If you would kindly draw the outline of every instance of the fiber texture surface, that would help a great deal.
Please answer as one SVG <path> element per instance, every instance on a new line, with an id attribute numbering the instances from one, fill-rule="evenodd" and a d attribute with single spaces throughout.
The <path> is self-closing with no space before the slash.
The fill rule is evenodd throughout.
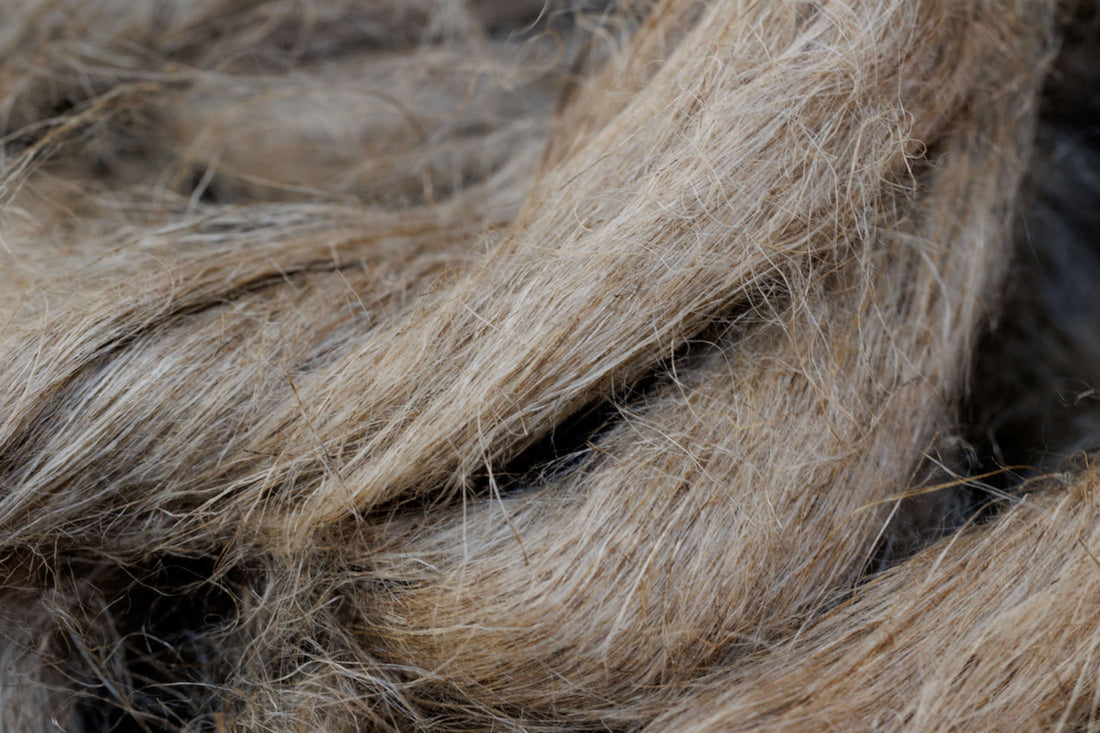
<path id="1" fill-rule="evenodd" d="M 0 0 L 0 731 L 355 731 L 1100 730 L 1100 478 L 1093 466 L 1100 426 L 1100 4 L 1065 0 L 319 0 Z"/>

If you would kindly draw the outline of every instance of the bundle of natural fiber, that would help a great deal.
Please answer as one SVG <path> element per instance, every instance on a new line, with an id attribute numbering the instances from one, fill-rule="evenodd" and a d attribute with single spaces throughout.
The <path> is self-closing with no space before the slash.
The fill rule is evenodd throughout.
<path id="1" fill-rule="evenodd" d="M 1100 487 L 1089 454 L 1100 441 L 1100 3 L 1051 0 L 321 0 L 8 0 L 0 18 L 0 629 L 0 729 L 18 731 L 1100 729 Z"/>

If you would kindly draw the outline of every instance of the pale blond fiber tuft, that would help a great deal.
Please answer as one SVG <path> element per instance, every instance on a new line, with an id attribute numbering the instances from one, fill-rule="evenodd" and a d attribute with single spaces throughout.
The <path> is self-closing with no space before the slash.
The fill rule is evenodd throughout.
<path id="1" fill-rule="evenodd" d="M 1100 483 L 1091 460 L 1100 434 L 1100 17 L 1095 3 L 1051 0 L 321 0 L 0 0 L 0 711 L 2 731 L 903 730 L 1100 730 Z"/>

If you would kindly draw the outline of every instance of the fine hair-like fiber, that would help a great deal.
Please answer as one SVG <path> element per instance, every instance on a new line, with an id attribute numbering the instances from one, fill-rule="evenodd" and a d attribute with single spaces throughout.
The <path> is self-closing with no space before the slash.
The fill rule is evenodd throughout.
<path id="1" fill-rule="evenodd" d="M 367 731 L 1100 730 L 1100 481 L 1092 463 L 1100 426 L 1100 4 L 1062 0 L 178 0 L 0 0 L 0 731 Z"/>

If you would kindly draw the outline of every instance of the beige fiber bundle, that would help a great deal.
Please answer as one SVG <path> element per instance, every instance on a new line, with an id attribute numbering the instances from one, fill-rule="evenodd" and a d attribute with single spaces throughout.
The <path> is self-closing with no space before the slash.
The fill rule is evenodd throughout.
<path id="1" fill-rule="evenodd" d="M 1100 730 L 1100 481 L 1092 453 L 1100 441 L 1100 5 L 1064 0 L 195 0 L 0 0 L 0 731 Z"/>

